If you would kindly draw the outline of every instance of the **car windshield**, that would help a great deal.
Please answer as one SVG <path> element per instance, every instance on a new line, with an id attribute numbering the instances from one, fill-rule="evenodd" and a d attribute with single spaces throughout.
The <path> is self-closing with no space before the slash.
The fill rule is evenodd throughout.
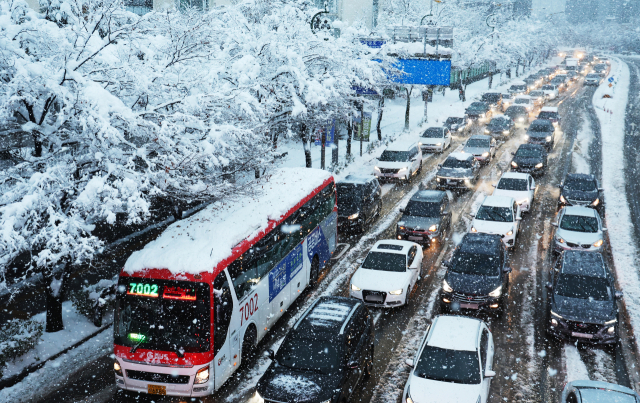
<path id="1" fill-rule="evenodd" d="M 499 99 L 499 94 L 483 94 L 481 100 L 485 102 L 497 102 Z"/>
<path id="2" fill-rule="evenodd" d="M 409 216 L 430 217 L 440 217 L 440 203 L 436 202 L 430 202 L 410 201 L 405 209 L 404 214 Z"/>
<path id="3" fill-rule="evenodd" d="M 531 91 L 529 95 L 533 97 L 540 97 L 544 96 L 544 92 L 540 91 Z"/>
<path id="4" fill-rule="evenodd" d="M 555 130 L 553 126 L 554 125 L 539 123 L 535 123 L 535 122 L 530 125 L 529 130 L 529 131 L 534 132 L 552 132 Z"/>
<path id="5" fill-rule="evenodd" d="M 519 148 L 516 153 L 517 158 L 518 157 L 529 158 L 539 158 L 542 156 L 542 152 L 540 150 L 532 148 Z"/>
<path id="6" fill-rule="evenodd" d="M 337 198 L 338 210 L 343 209 L 347 210 L 359 205 L 362 198 L 362 193 L 365 185 L 353 184 L 342 184 L 338 183 L 336 187 L 337 191 Z"/>
<path id="7" fill-rule="evenodd" d="M 558 114 L 557 112 L 553 112 L 543 111 L 539 113 L 538 118 L 539 119 L 556 119 L 558 118 Z"/>
<path id="8" fill-rule="evenodd" d="M 594 233 L 598 231 L 598 223 L 596 218 L 592 216 L 570 215 L 565 214 L 562 219 L 560 226 L 561 229 L 571 231 L 591 233 Z"/>
<path id="9" fill-rule="evenodd" d="M 518 90 L 523 91 L 521 90 L 526 90 L 526 85 L 512 85 L 511 88 L 513 90 Z"/>
<path id="10" fill-rule="evenodd" d="M 463 384 L 479 384 L 481 381 L 478 355 L 476 351 L 452 350 L 426 345 L 423 350 L 420 358 L 415 366 L 414 374 L 421 378 L 444 382 Z"/>
<path id="11" fill-rule="evenodd" d="M 529 104 L 530 102 L 530 100 L 528 99 L 518 98 L 515 100 L 515 104 Z"/>
<path id="12" fill-rule="evenodd" d="M 468 109 L 473 110 L 482 110 L 486 109 L 486 107 L 484 103 L 478 102 L 473 102 L 468 108 Z"/>
<path id="13" fill-rule="evenodd" d="M 523 106 L 510 106 L 505 112 L 505 114 L 510 115 L 525 115 L 527 112 L 525 107 Z"/>
<path id="14" fill-rule="evenodd" d="M 520 191 L 527 191 L 527 180 L 525 179 L 505 178 L 501 178 L 496 188 L 501 190 Z"/>
<path id="15" fill-rule="evenodd" d="M 472 138 L 467 141 L 466 146 L 467 147 L 484 147 L 489 148 L 491 144 L 491 140 L 489 139 L 476 138 Z"/>
<path id="16" fill-rule="evenodd" d="M 543 87 L 542 85 L 542 90 L 553 90 L 556 88 L 552 85 L 544 85 Z"/>
<path id="17" fill-rule="evenodd" d="M 503 127 L 508 125 L 508 120 L 505 118 L 494 118 L 490 123 L 488 126 L 495 127 Z"/>
<path id="18" fill-rule="evenodd" d="M 114 344 L 135 348 L 137 346 L 144 349 L 193 353 L 210 351 L 210 293 L 208 283 L 159 280 L 124 277 L 120 279 L 116 301 L 114 327 Z"/>
<path id="19" fill-rule="evenodd" d="M 423 132 L 422 137 L 429 138 L 443 138 L 444 136 L 444 131 L 440 128 L 430 128 Z"/>
<path id="20" fill-rule="evenodd" d="M 619 403 L 637 403 L 638 401 L 633 395 L 625 393 L 610 390 L 606 390 L 598 388 L 580 387 L 580 395 L 583 402 L 596 402 Z"/>
<path id="21" fill-rule="evenodd" d="M 464 118 L 452 117 L 448 117 L 445 123 L 448 124 L 457 124 L 462 123 L 464 122 Z"/>
<path id="22" fill-rule="evenodd" d="M 449 268 L 453 272 L 461 274 L 466 274 L 484 276 L 492 276 L 494 277 L 499 275 L 499 259 L 498 257 L 485 254 L 460 251 L 457 251 L 453 256 L 450 263 Z"/>
<path id="23" fill-rule="evenodd" d="M 563 273 L 559 276 L 555 290 L 555 294 L 565 297 L 584 299 L 591 299 L 601 301 L 608 301 L 612 299 L 611 290 L 606 279 L 599 278 L 581 275 Z"/>
<path id="24" fill-rule="evenodd" d="M 319 371 L 323 373 L 330 373 L 335 371 L 341 367 L 341 362 L 340 358 L 343 354 L 339 350 L 336 343 L 326 340 L 319 340 L 315 338 L 293 338 L 282 344 L 276 355 L 276 362 L 280 365 L 290 368 L 305 371 Z"/>
<path id="25" fill-rule="evenodd" d="M 587 74 L 586 78 L 597 79 L 601 78 L 599 74 L 594 74 L 590 73 L 592 74 Z"/>
<path id="26" fill-rule="evenodd" d="M 366 269 L 393 272 L 405 272 L 407 267 L 406 256 L 403 254 L 379 252 L 374 251 L 370 252 L 362 265 L 362 267 Z"/>
<path id="27" fill-rule="evenodd" d="M 467 169 L 472 168 L 472 164 L 471 161 L 467 160 L 459 160 L 455 158 L 447 158 L 443 164 L 442 166 L 445 168 L 460 168 Z"/>
<path id="28" fill-rule="evenodd" d="M 504 222 L 513 222 L 513 215 L 510 207 L 502 207 L 488 206 L 482 205 L 479 209 L 475 219 L 487 221 Z"/>
<path id="29" fill-rule="evenodd" d="M 594 180 L 590 179 L 586 179 L 571 177 L 567 177 L 564 184 L 564 188 L 571 190 L 591 192 L 597 190 L 596 185 Z"/>
<path id="30" fill-rule="evenodd" d="M 379 160 L 385 162 L 405 162 L 409 161 L 411 154 L 407 151 L 393 151 L 385 150 L 380 157 Z"/>

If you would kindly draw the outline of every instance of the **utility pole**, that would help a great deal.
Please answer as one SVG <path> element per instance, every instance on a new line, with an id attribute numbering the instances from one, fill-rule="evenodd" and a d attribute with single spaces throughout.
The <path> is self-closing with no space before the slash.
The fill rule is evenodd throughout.
<path id="1" fill-rule="evenodd" d="M 321 169 L 324 170 L 325 168 L 325 160 L 326 140 L 326 127 L 322 129 L 321 136 Z"/>

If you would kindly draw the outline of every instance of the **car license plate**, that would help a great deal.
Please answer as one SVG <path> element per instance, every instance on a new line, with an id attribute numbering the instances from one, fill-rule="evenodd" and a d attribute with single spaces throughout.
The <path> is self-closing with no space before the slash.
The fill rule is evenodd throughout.
<path id="1" fill-rule="evenodd" d="M 480 306 L 476 303 L 465 303 L 461 302 L 460 305 L 461 308 L 466 309 L 472 309 L 477 310 L 479 307 Z"/>
<path id="2" fill-rule="evenodd" d="M 366 301 L 368 302 L 377 303 L 382 303 L 383 301 L 383 297 L 381 296 L 375 295 L 371 295 L 366 297 Z"/>
<path id="3" fill-rule="evenodd" d="M 577 332 L 573 332 L 571 333 L 572 337 L 584 338 L 591 339 L 593 338 L 593 335 L 591 334 L 581 333 Z"/>
<path id="4" fill-rule="evenodd" d="M 162 395 L 166 395 L 166 386 L 159 385 L 155 385 L 149 384 L 148 387 L 148 392 L 149 394 Z"/>
<path id="5" fill-rule="evenodd" d="M 456 180 L 447 180 L 447 184 L 453 185 L 457 184 L 458 181 Z"/>
<path id="6" fill-rule="evenodd" d="M 412 241 L 421 241 L 425 239 L 422 237 L 413 236 L 409 236 L 408 239 Z"/>

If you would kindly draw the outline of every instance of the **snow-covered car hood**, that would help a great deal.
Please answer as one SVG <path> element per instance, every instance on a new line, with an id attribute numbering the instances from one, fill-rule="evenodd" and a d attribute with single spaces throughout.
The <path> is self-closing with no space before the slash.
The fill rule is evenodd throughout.
<path id="1" fill-rule="evenodd" d="M 517 163 L 519 165 L 535 165 L 539 163 L 544 162 L 543 161 L 542 157 L 522 157 L 514 156 L 513 161 Z"/>
<path id="2" fill-rule="evenodd" d="M 319 401 L 331 398 L 332 390 L 339 385 L 340 377 L 334 376 L 337 374 L 325 374 L 303 371 L 298 371 L 272 363 L 270 367 L 257 384 L 257 389 L 261 396 L 269 400 L 297 402 L 308 401 Z"/>
<path id="3" fill-rule="evenodd" d="M 545 138 L 553 135 L 553 132 L 544 132 L 530 131 L 526 133 L 529 137 L 540 138 Z"/>
<path id="4" fill-rule="evenodd" d="M 438 381 L 421 378 L 412 374 L 409 389 L 410 395 L 415 403 L 475 403 L 481 392 L 482 383 L 470 385 Z"/>
<path id="5" fill-rule="evenodd" d="M 602 232 L 599 231 L 594 233 L 573 231 L 565 230 L 558 227 L 556 232 L 556 236 L 563 238 L 567 242 L 583 244 L 592 244 L 601 239 L 603 239 Z"/>
<path id="6" fill-rule="evenodd" d="M 612 301 L 601 301 L 566 297 L 554 294 L 553 299 L 552 310 L 567 320 L 578 321 L 590 323 L 597 323 L 601 324 L 615 318 L 615 313 L 614 306 Z"/>
<path id="7" fill-rule="evenodd" d="M 470 178 L 474 175 L 472 169 L 468 168 L 449 168 L 443 167 L 438 170 L 436 175 L 440 177 L 451 178 L 459 178 L 461 179 L 466 178 Z"/>
<path id="8" fill-rule="evenodd" d="M 501 222 L 489 221 L 474 219 L 471 224 L 479 232 L 484 233 L 504 235 L 508 232 L 513 229 L 515 230 L 515 224 L 512 222 Z"/>
<path id="9" fill-rule="evenodd" d="M 475 156 L 481 155 L 486 152 L 489 152 L 490 148 L 488 147 L 467 147 L 465 146 L 461 152 L 471 154 Z"/>
<path id="10" fill-rule="evenodd" d="M 484 276 L 458 273 L 451 270 L 448 270 L 445 276 L 445 279 L 449 285 L 455 292 L 459 292 L 467 294 L 483 295 L 487 295 L 502 284 L 499 276 Z"/>
<path id="11" fill-rule="evenodd" d="M 353 276 L 350 282 L 363 290 L 384 291 L 388 292 L 403 289 L 406 291 L 407 284 L 409 283 L 412 273 L 408 268 L 405 272 L 390 272 L 378 270 L 371 270 L 360 267 Z"/>
<path id="12" fill-rule="evenodd" d="M 434 225 L 440 225 L 441 221 L 441 217 L 425 217 L 415 216 L 403 215 L 397 224 L 412 230 L 419 230 L 426 231 L 430 226 Z"/>
<path id="13" fill-rule="evenodd" d="M 421 137 L 419 141 L 424 145 L 434 145 L 439 143 L 443 144 L 445 140 L 445 138 L 429 138 Z"/>
<path id="14" fill-rule="evenodd" d="M 518 191 L 498 189 L 495 189 L 492 194 L 494 196 L 501 196 L 512 197 L 514 200 L 519 201 L 525 200 L 530 201 L 530 196 L 531 196 L 529 191 Z"/>
<path id="15" fill-rule="evenodd" d="M 410 166 L 410 162 L 396 162 L 384 161 L 380 161 L 375 165 L 379 168 L 390 169 L 396 169 L 407 168 Z"/>

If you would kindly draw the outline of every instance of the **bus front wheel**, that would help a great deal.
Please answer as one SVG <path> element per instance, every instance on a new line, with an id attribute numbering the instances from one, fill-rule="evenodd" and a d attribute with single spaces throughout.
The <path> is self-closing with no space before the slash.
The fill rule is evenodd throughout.
<path id="1" fill-rule="evenodd" d="M 257 334 L 255 326 L 250 326 L 246 331 L 244 337 L 242 347 L 242 359 L 241 364 L 245 364 L 252 360 L 255 354 L 257 343 Z"/>
<path id="2" fill-rule="evenodd" d="M 312 286 L 316 286 L 318 282 L 319 274 L 319 260 L 318 256 L 314 256 L 314 257 L 311 264 L 310 275 L 310 285 Z"/>

